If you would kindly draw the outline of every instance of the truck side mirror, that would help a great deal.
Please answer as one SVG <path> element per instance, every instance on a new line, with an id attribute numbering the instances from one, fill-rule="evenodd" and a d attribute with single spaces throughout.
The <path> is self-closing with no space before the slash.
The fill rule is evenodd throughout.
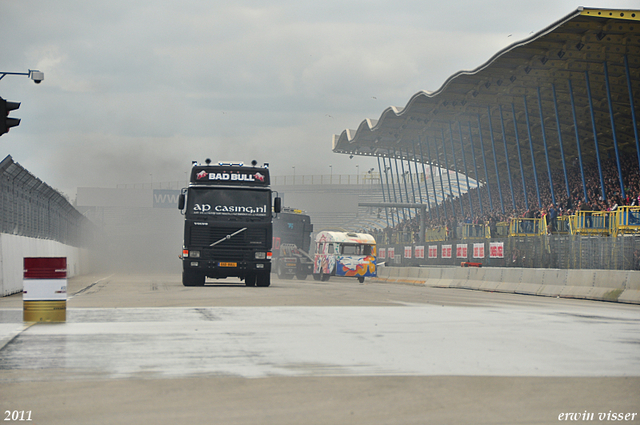
<path id="1" fill-rule="evenodd" d="M 179 196 L 178 201 L 178 208 L 179 210 L 183 210 L 185 206 L 185 196 L 182 192 Z"/>
<path id="2" fill-rule="evenodd" d="M 276 197 L 274 200 L 274 212 L 276 213 L 280 213 L 282 209 L 282 202 L 280 197 Z"/>

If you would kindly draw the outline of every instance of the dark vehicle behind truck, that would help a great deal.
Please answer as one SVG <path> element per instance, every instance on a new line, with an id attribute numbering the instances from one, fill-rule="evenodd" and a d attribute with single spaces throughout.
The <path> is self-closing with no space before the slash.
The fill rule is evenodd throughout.
<path id="1" fill-rule="evenodd" d="M 203 286 L 207 277 L 217 279 L 232 277 L 237 277 L 243 280 L 247 286 L 270 286 L 272 237 L 272 210 L 277 213 L 281 210 L 280 198 L 273 199 L 270 183 L 268 166 L 258 167 L 256 161 L 252 161 L 252 166 L 245 166 L 241 163 L 219 163 L 212 165 L 208 159 L 205 165 L 194 163 L 191 172 L 189 187 L 181 191 L 178 208 L 185 214 L 184 240 L 182 256 L 184 286 Z"/>
<path id="2" fill-rule="evenodd" d="M 313 225 L 311 222 L 310 216 L 301 210 L 287 207 L 283 207 L 281 213 L 274 217 L 273 223 L 274 245 L 276 248 L 281 244 L 294 244 L 305 252 L 309 252 L 311 245 L 311 234 L 313 231 Z"/>
<path id="3" fill-rule="evenodd" d="M 294 276 L 303 281 L 308 275 L 312 273 L 313 264 L 313 260 L 308 253 L 311 245 L 311 235 L 313 228 L 310 217 L 301 210 L 284 207 L 281 213 L 274 218 L 273 225 L 274 242 L 273 243 L 273 260 L 274 269 L 280 279 L 285 279 L 292 278 Z"/>

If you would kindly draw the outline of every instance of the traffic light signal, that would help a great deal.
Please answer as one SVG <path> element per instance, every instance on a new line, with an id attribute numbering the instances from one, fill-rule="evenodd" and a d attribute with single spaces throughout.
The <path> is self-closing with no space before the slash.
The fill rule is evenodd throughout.
<path id="1" fill-rule="evenodd" d="M 0 97 L 0 136 L 1 136 L 9 131 L 11 127 L 19 126 L 21 120 L 17 118 L 11 118 L 8 116 L 10 111 L 18 109 L 20 106 L 20 102 L 13 102 L 7 101 Z"/>

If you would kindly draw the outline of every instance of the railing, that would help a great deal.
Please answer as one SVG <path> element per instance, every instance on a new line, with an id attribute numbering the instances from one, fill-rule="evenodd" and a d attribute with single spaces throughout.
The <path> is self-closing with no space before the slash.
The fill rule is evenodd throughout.
<path id="1" fill-rule="evenodd" d="M 612 219 L 610 221 L 610 234 L 618 236 L 628 234 L 640 234 L 640 206 L 623 206 L 617 208 L 613 215 Z"/>
<path id="2" fill-rule="evenodd" d="M 572 234 L 581 235 L 610 235 L 609 218 L 610 220 L 610 212 L 579 211 L 572 217 Z"/>
<path id="3" fill-rule="evenodd" d="M 537 218 L 512 218 L 510 223 L 509 232 L 509 236 L 514 237 L 522 237 L 539 236 L 542 232 L 545 227 L 543 219 Z"/>
<path id="4" fill-rule="evenodd" d="M 386 230 L 385 236 L 389 243 L 396 243 L 414 241 L 433 242 L 453 240 L 473 240 L 493 238 L 520 237 L 532 237 L 545 235 L 606 236 L 640 235 L 640 206 L 624 206 L 610 212 L 592 211 L 580 211 L 571 216 L 559 216 L 553 222 L 549 221 L 547 214 L 541 218 L 512 218 L 509 222 L 473 224 L 465 223 L 458 225 L 454 228 L 443 226 L 425 229 L 424 238 L 420 239 L 419 234 L 404 231 Z M 412 235 L 410 239 L 405 233 Z"/>
<path id="5" fill-rule="evenodd" d="M 480 239 L 487 238 L 489 233 L 486 224 L 470 224 L 466 223 L 460 226 L 458 231 L 460 235 L 461 239 Z"/>
<path id="6" fill-rule="evenodd" d="M 447 230 L 446 226 L 440 226 L 431 229 L 427 229 L 425 233 L 425 241 L 445 241 L 447 236 Z"/>
<path id="7" fill-rule="evenodd" d="M 278 176 L 271 176 L 271 183 L 273 186 L 294 185 L 380 185 L 380 177 L 378 173 L 362 173 L 364 174 L 350 175 L 341 174 L 319 175 L 300 175 Z"/>
<path id="8" fill-rule="evenodd" d="M 379 173 L 364 173 L 355 175 L 341 174 L 315 175 L 305 175 L 271 176 L 271 185 L 289 186 L 290 185 L 380 185 L 380 178 Z M 188 186 L 188 182 L 184 181 L 171 181 L 167 182 L 154 182 L 127 184 L 119 184 L 115 187 L 123 189 L 179 189 Z"/>

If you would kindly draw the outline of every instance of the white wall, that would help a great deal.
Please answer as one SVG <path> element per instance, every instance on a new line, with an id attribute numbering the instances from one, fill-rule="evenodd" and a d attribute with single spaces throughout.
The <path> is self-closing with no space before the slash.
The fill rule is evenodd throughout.
<path id="1" fill-rule="evenodd" d="M 81 274 L 81 257 L 87 253 L 84 250 L 79 248 L 68 246 L 52 240 L 39 239 L 0 233 L 0 296 L 6 296 L 22 291 L 23 285 L 23 259 L 26 257 L 67 257 L 67 276 L 70 277 Z"/>

